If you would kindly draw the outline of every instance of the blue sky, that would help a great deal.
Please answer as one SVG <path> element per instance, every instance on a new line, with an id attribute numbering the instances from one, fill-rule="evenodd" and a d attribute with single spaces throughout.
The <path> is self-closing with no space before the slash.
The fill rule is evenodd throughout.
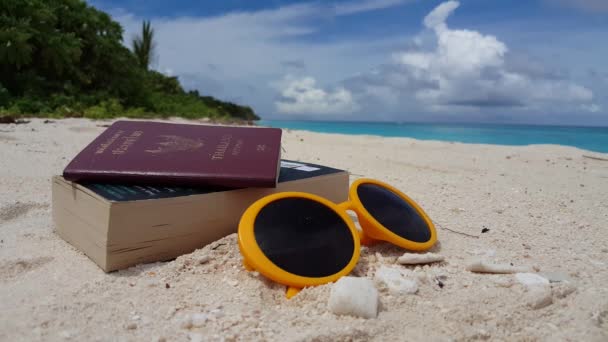
<path id="1" fill-rule="evenodd" d="M 156 32 L 156 56 L 153 67 L 161 72 L 179 77 L 186 88 L 252 107 L 263 119 L 291 119 L 391 121 L 492 122 L 591 125 L 608 125 L 608 43 L 608 0 L 538 0 L 534 1 L 478 0 L 445 1 L 411 0 L 273 1 L 228 0 L 220 1 L 96 0 L 88 3 L 110 13 L 123 26 L 126 45 L 139 30 L 142 19 L 151 20 Z"/>

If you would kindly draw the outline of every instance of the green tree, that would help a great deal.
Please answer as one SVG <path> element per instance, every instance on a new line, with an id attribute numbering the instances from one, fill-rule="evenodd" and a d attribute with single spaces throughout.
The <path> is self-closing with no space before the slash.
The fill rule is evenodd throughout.
<path id="1" fill-rule="evenodd" d="M 57 93 L 72 95 L 88 95 L 102 91 L 107 95 L 127 99 L 135 104 L 141 96 L 140 82 L 143 74 L 136 66 L 136 59 L 129 50 L 121 44 L 123 28 L 111 19 L 109 15 L 94 8 L 79 0 L 1 0 L 0 5 L 0 82 L 12 96 L 18 97 L 25 96 L 43 97 Z"/>
<path id="2" fill-rule="evenodd" d="M 132 47 L 139 64 L 139 66 L 147 70 L 148 70 L 152 60 L 155 48 L 154 37 L 154 31 L 151 26 L 150 21 L 144 21 L 142 24 L 142 29 L 141 36 L 135 37 L 132 42 Z"/>
<path id="3" fill-rule="evenodd" d="M 185 92 L 177 77 L 170 77 L 149 69 L 154 49 L 154 32 L 149 21 L 142 24 L 142 35 L 133 41 L 133 52 L 123 45 L 123 28 L 107 14 L 90 6 L 84 0 L 0 0 L 0 114 L 42 115 L 102 117 L 125 116 L 163 116 L 176 115 L 190 118 L 207 117 L 231 117 L 252 120 L 258 119 L 250 108 L 201 96 L 196 92 Z"/>

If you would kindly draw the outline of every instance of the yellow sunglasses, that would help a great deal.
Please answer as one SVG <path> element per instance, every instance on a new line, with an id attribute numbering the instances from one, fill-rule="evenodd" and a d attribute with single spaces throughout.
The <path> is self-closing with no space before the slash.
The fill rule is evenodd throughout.
<path id="1" fill-rule="evenodd" d="M 238 229 L 238 242 L 246 270 L 255 271 L 276 282 L 288 286 L 287 298 L 294 296 L 303 288 L 332 282 L 350 273 L 357 263 L 360 253 L 360 244 L 368 245 L 378 241 L 385 241 L 409 250 L 422 251 L 430 249 L 436 242 L 436 230 L 431 220 L 418 204 L 399 190 L 385 183 L 371 179 L 365 178 L 354 181 L 349 190 L 349 201 L 337 204 L 316 195 L 302 192 L 285 192 L 273 194 L 259 199 L 246 210 L 241 218 Z M 362 231 L 357 229 L 346 210 L 352 210 L 357 215 Z"/>

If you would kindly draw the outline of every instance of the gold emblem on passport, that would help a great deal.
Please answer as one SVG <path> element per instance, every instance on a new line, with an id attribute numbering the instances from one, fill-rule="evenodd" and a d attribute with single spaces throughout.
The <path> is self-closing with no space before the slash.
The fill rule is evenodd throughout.
<path id="1" fill-rule="evenodd" d="M 157 143 L 157 148 L 153 149 L 145 150 L 145 152 L 156 154 L 162 154 L 174 152 L 183 151 L 195 150 L 200 148 L 204 146 L 204 142 L 199 140 L 193 139 L 172 135 L 161 135 L 162 141 Z"/>

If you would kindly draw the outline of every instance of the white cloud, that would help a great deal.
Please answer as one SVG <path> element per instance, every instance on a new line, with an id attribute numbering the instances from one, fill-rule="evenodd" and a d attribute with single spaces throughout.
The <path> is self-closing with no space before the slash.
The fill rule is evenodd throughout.
<path id="1" fill-rule="evenodd" d="M 315 79 L 311 77 L 295 78 L 291 76 L 286 76 L 284 80 L 278 84 L 281 89 L 282 100 L 275 102 L 278 111 L 287 114 L 311 114 L 315 115 L 324 114 L 344 114 L 351 113 L 357 110 L 358 106 L 352 96 L 351 92 L 341 87 L 339 87 L 332 91 L 323 89 L 317 86 Z"/>
<path id="2" fill-rule="evenodd" d="M 380 77 L 374 77 L 374 87 L 378 87 L 377 80 L 384 79 L 387 86 L 392 87 L 402 95 L 402 102 L 417 102 L 423 110 L 444 110 L 454 112 L 455 108 L 537 108 L 542 105 L 569 104 L 576 106 L 594 100 L 592 91 L 582 86 L 563 79 L 545 78 L 512 70 L 507 67 L 508 47 L 494 36 L 486 35 L 476 31 L 461 29 L 450 29 L 445 21 L 460 6 L 458 1 L 447 1 L 438 6 L 424 18 L 424 25 L 433 32 L 434 43 L 431 48 L 410 50 L 394 54 L 393 58 L 395 65 L 384 69 Z M 402 79 L 398 84 L 388 80 L 396 78 L 396 74 Z M 418 35 L 418 46 L 423 45 Z M 362 92 L 369 96 L 370 91 L 366 90 Z"/>
<path id="3" fill-rule="evenodd" d="M 585 104 L 581 106 L 582 109 L 591 113 L 597 113 L 601 111 L 601 107 L 599 105 L 595 104 Z"/>
<path id="4" fill-rule="evenodd" d="M 447 28 L 445 22 L 448 17 L 453 13 L 455 9 L 459 7 L 459 2 L 455 1 L 448 1 L 439 5 L 431 12 L 424 18 L 424 25 L 428 28 L 438 30 L 446 30 Z"/>
<path id="5" fill-rule="evenodd" d="M 347 15 L 376 10 L 389 8 L 400 5 L 404 3 L 409 0 L 360 0 L 356 1 L 352 1 L 343 3 L 336 4 L 334 8 L 337 15 Z"/>

